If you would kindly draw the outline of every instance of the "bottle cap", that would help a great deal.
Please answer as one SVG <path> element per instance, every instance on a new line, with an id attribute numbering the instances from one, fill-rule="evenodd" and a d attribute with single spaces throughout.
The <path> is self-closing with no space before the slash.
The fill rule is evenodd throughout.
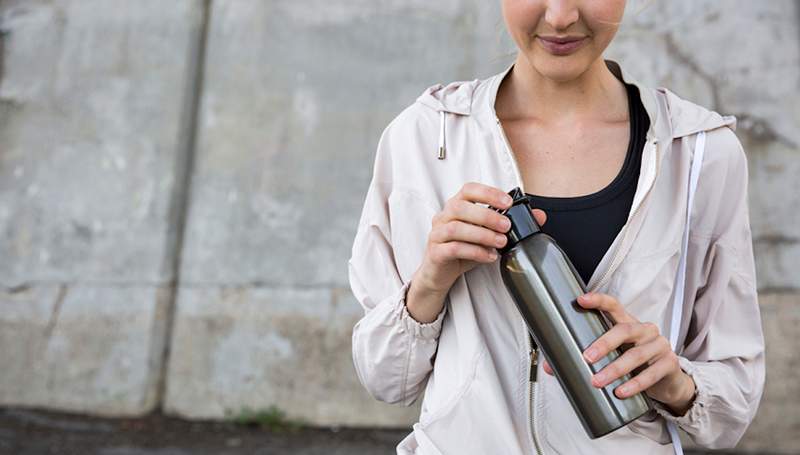
<path id="1" fill-rule="evenodd" d="M 507 193 L 513 198 L 512 205 L 507 209 L 499 209 L 489 206 L 494 210 L 508 217 L 511 222 L 511 226 L 509 230 L 506 234 L 507 238 L 507 243 L 501 248 L 496 249 L 502 254 L 513 248 L 517 243 L 541 230 L 533 215 L 529 197 L 518 187 L 516 187 Z"/>

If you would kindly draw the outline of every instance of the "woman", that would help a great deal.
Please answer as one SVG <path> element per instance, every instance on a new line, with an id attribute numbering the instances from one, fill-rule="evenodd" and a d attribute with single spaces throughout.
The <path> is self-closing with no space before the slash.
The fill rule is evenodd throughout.
<path id="1" fill-rule="evenodd" d="M 747 199 L 747 162 L 734 132 L 736 121 L 677 97 L 666 88 L 645 88 L 602 54 L 614 36 L 626 5 L 624 1 L 502 1 L 507 28 L 520 50 L 507 70 L 487 79 L 433 85 L 388 125 L 379 142 L 374 169 L 349 262 L 350 286 L 366 313 L 353 330 L 353 357 L 359 380 L 376 400 L 411 405 L 425 390 L 419 422 L 397 448 L 400 454 L 673 453 L 665 423 L 672 420 L 699 445 L 710 448 L 734 447 L 755 415 L 764 385 L 764 348 L 758 307 Z M 583 307 L 604 310 L 616 324 L 584 352 L 588 363 L 625 343 L 633 347 L 591 379 L 598 388 L 641 366 L 631 380 L 614 390 L 620 398 L 643 391 L 653 399 L 656 409 L 626 426 L 594 440 L 588 437 L 546 362 L 536 362 L 537 351 L 501 279 L 495 249 L 505 244 L 508 226 L 503 217 L 486 206 L 509 207 L 506 192 L 519 185 L 535 202 L 534 216 L 568 253 L 591 291 L 577 300 Z M 705 133 L 705 153 L 693 204 L 686 267 L 684 317 L 680 322 L 676 355 L 665 337 L 685 221 L 688 173 L 697 135 Z"/>

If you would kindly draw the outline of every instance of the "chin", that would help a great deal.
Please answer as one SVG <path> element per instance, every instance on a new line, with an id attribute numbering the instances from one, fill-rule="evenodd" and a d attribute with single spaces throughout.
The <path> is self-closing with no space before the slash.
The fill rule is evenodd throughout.
<path id="1" fill-rule="evenodd" d="M 526 53 L 526 57 L 534 69 L 544 77 L 557 82 L 566 82 L 578 78 L 589 69 L 593 61 L 586 53 L 580 51 L 570 55 L 562 56 L 556 56 L 544 51 L 537 50 L 532 52 Z"/>

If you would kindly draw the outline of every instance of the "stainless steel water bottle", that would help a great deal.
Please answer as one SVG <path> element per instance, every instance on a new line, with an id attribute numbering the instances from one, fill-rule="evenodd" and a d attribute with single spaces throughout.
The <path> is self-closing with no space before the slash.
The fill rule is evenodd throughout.
<path id="1" fill-rule="evenodd" d="M 508 241 L 504 247 L 499 249 L 501 274 L 505 285 L 524 319 L 531 335 L 550 365 L 588 435 L 592 438 L 603 436 L 631 422 L 652 408 L 652 402 L 643 392 L 621 400 L 614 393 L 614 389 L 631 378 L 629 373 L 600 389 L 591 384 L 591 377 L 623 353 L 619 348 L 592 364 L 583 357 L 584 350 L 611 327 L 600 311 L 581 307 L 577 302 L 577 297 L 587 292 L 586 285 L 567 256 L 552 237 L 541 231 L 531 212 L 529 197 L 516 187 L 508 193 L 513 199 L 513 206 L 504 210 L 490 207 L 511 219 L 511 227 L 507 234 Z"/>

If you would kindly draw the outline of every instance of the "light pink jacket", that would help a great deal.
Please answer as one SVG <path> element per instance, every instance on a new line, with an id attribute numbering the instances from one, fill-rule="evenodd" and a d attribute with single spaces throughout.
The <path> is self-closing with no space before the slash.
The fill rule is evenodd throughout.
<path id="1" fill-rule="evenodd" d="M 445 308 L 434 322 L 422 325 L 410 317 L 403 303 L 410 279 L 422 261 L 433 215 L 467 182 L 476 181 L 508 191 L 523 184 L 512 152 L 507 146 L 493 107 L 499 83 L 514 65 L 491 78 L 431 86 L 386 127 L 379 142 L 371 180 L 348 263 L 351 289 L 366 312 L 353 329 L 353 358 L 359 380 L 375 399 L 410 406 L 424 392 L 421 415 L 412 432 L 397 447 L 398 454 L 667 454 L 673 452 L 664 419 L 674 421 L 698 445 L 710 448 L 734 447 L 758 410 L 765 379 L 764 346 L 758 302 L 747 198 L 748 170 L 746 156 L 734 132 L 737 121 L 682 99 L 665 88 L 653 89 L 640 85 L 611 60 L 606 62 L 619 79 L 636 84 L 651 122 L 643 152 L 640 176 L 628 220 L 592 274 L 588 288 L 614 296 L 639 320 L 657 323 L 665 337 L 669 330 L 669 304 L 673 295 L 685 221 L 689 164 L 698 131 L 706 131 L 705 153 L 691 213 L 682 319 L 678 336 L 680 366 L 695 379 L 698 393 L 691 410 L 678 418 L 661 406 L 627 426 L 598 439 L 589 439 L 555 377 L 539 371 L 535 387 L 529 387 L 530 349 L 525 324 L 503 284 L 497 262 L 478 266 L 457 279 L 447 295 Z M 443 145 L 446 157 L 438 159 Z"/>

